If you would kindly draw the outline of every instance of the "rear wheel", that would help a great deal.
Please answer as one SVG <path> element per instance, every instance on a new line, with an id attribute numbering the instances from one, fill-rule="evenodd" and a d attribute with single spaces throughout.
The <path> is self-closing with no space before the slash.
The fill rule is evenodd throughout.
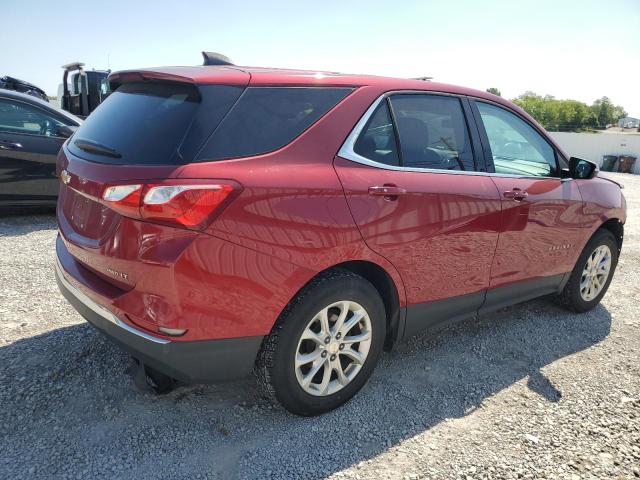
<path id="1" fill-rule="evenodd" d="M 562 304 L 569 309 L 578 312 L 585 312 L 595 307 L 606 293 L 612 279 L 618 261 L 618 247 L 617 242 L 613 234 L 607 230 L 598 230 L 588 243 L 575 266 L 570 278 L 559 297 Z"/>
<path id="2" fill-rule="evenodd" d="M 347 271 L 334 271 L 317 278 L 304 288 L 285 310 L 270 335 L 266 337 L 259 355 L 256 370 L 260 382 L 267 394 L 276 399 L 290 412 L 307 416 L 316 415 L 334 409 L 352 398 L 366 382 L 373 370 L 382 351 L 386 330 L 385 308 L 377 290 L 366 279 Z"/>

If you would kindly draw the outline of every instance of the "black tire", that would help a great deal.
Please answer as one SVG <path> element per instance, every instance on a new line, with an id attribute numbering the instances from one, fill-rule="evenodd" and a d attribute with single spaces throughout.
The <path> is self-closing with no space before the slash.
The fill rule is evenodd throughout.
<path id="1" fill-rule="evenodd" d="M 566 308 L 571 311 L 579 313 L 585 312 L 590 310 L 597 306 L 607 291 L 612 279 L 617 265 L 619 252 L 618 248 L 618 244 L 614 235 L 609 230 L 601 229 L 594 234 L 585 247 L 576 264 L 567 283 L 562 291 L 559 295 L 559 302 Z M 603 288 L 596 297 L 587 302 L 582 296 L 580 290 L 580 285 L 584 268 L 590 255 L 601 245 L 607 245 L 611 252 L 611 265 L 608 277 Z"/>
<path id="2" fill-rule="evenodd" d="M 257 358 L 255 372 L 265 395 L 280 402 L 289 412 L 304 416 L 314 416 L 334 409 L 351 399 L 366 383 L 377 363 L 382 352 L 386 333 L 386 315 L 383 302 L 377 290 L 369 281 L 351 272 L 344 270 L 334 270 L 321 275 L 310 282 L 289 304 L 282 313 L 271 332 L 264 340 Z M 344 300 L 356 302 L 366 310 L 371 323 L 371 342 L 368 354 L 359 372 L 349 383 L 333 394 L 324 396 L 317 396 L 307 393 L 298 382 L 295 371 L 294 360 L 300 339 L 307 326 L 317 313 L 331 304 Z"/>

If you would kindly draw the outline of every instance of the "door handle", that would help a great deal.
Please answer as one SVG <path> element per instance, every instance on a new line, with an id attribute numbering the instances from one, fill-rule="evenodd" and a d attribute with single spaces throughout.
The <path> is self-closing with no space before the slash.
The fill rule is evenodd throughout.
<path id="1" fill-rule="evenodd" d="M 14 142 L 4 141 L 0 141 L 0 149 L 5 150 L 14 150 L 22 148 L 22 144 Z"/>
<path id="2" fill-rule="evenodd" d="M 389 200 L 395 200 L 398 196 L 407 194 L 408 193 L 406 189 L 399 187 L 395 185 L 385 185 L 379 186 L 370 186 L 368 190 L 369 195 L 376 196 L 382 196 Z"/>
<path id="3" fill-rule="evenodd" d="M 506 191 L 503 194 L 504 197 L 508 199 L 512 199 L 516 201 L 520 201 L 528 197 L 528 193 L 518 188 L 513 188 L 512 190 Z"/>

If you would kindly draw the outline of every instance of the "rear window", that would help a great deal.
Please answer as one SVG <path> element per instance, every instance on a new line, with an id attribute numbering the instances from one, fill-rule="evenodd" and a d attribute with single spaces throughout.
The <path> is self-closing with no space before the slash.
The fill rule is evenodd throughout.
<path id="1" fill-rule="evenodd" d="M 218 85 L 198 86 L 187 84 L 160 82 L 153 83 L 141 82 L 124 84 L 115 91 L 88 117 L 69 142 L 68 148 L 73 154 L 86 159 L 102 163 L 125 164 L 177 164 L 189 162 L 240 95 L 244 87 Z"/>
<path id="2" fill-rule="evenodd" d="M 352 88 L 298 87 L 248 87 L 235 105 L 207 142 L 199 156 L 200 161 L 216 160 L 252 156 L 262 154 L 278 149 L 291 142 L 351 92 Z"/>

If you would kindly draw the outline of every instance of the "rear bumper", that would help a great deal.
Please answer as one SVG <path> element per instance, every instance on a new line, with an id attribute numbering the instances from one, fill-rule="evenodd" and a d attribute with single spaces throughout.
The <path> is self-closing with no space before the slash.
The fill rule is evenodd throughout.
<path id="1" fill-rule="evenodd" d="M 215 340 L 185 341 L 174 341 L 147 333 L 124 322 L 111 311 L 92 299 L 69 281 L 70 274 L 66 272 L 59 261 L 56 261 L 56 279 L 61 292 L 73 307 L 91 324 L 110 339 L 144 363 L 174 378 L 190 383 L 209 382 L 227 380 L 245 376 L 251 371 L 263 337 L 256 336 Z"/>

